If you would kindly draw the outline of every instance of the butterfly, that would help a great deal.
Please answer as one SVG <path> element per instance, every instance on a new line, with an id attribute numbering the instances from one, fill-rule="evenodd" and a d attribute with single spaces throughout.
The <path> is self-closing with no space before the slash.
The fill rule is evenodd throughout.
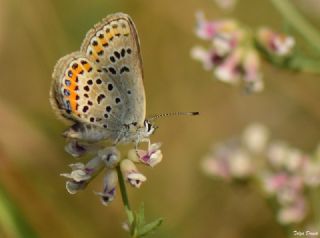
<path id="1" fill-rule="evenodd" d="M 50 95 L 50 102 L 55 112 L 61 117 L 73 123 L 71 127 L 63 133 L 65 137 L 88 142 L 97 142 L 103 140 L 110 140 L 115 145 L 121 143 L 136 143 L 146 141 L 150 142 L 149 138 L 154 132 L 156 127 L 152 122 L 157 118 L 168 115 L 195 115 L 199 113 L 170 113 L 158 115 L 146 120 L 146 101 L 143 80 L 143 71 L 139 40 L 136 28 L 130 17 L 123 13 L 117 13 L 108 16 L 89 30 L 79 50 L 63 57 L 58 61 L 54 69 Z"/>

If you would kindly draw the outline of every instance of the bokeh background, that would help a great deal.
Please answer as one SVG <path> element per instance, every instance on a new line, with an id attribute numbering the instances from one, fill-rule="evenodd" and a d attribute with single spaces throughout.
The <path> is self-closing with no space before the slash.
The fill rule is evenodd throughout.
<path id="1" fill-rule="evenodd" d="M 233 11 L 227 13 L 218 8 L 212 0 L 182 1 L 119 0 L 97 1 L 69 0 L 0 0 L 0 178 L 0 237 L 76 237 L 80 238 L 101 237 L 128 237 L 121 227 L 125 217 L 119 192 L 115 201 L 108 207 L 103 207 L 93 192 L 101 189 L 102 177 L 95 179 L 89 187 L 76 195 L 69 195 L 65 189 L 65 179 L 58 175 L 62 172 L 69 172 L 68 164 L 75 160 L 64 152 L 64 140 L 60 133 L 67 127 L 56 118 L 49 104 L 48 95 L 53 67 L 60 57 L 79 48 L 85 34 L 94 24 L 110 13 L 121 11 L 129 14 L 135 21 L 140 37 L 144 66 L 148 114 L 172 111 L 201 111 L 201 116 L 194 118 L 167 118 L 158 122 L 159 128 L 151 140 L 163 142 L 164 161 L 154 169 L 140 168 L 149 180 L 138 190 L 129 188 L 129 195 L 133 207 L 137 208 L 143 200 L 147 218 L 151 219 L 162 216 L 165 222 L 152 237 L 185 238 L 204 237 L 208 238 L 273 237 L 285 237 L 285 232 L 275 221 L 274 216 L 261 196 L 252 189 L 220 182 L 206 177 L 200 169 L 200 162 L 212 144 L 239 133 L 249 123 L 257 121 L 264 123 L 272 130 L 274 137 L 281 138 L 306 151 L 312 151 L 320 140 L 320 85 L 319 76 L 287 72 L 263 64 L 266 89 L 258 95 L 247 95 L 239 88 L 234 88 L 214 80 L 212 74 L 203 70 L 201 65 L 190 58 L 190 49 L 195 45 L 201 43 L 194 34 L 196 10 L 203 10 L 208 18 L 233 17 L 253 27 L 264 25 L 280 30 L 284 21 L 269 1 L 240 0 Z M 316 0 L 295 1 L 296 6 L 314 25 L 320 27 L 319 9 L 320 2 Z M 21 224 L 26 232 L 21 235 L 14 224 Z"/>

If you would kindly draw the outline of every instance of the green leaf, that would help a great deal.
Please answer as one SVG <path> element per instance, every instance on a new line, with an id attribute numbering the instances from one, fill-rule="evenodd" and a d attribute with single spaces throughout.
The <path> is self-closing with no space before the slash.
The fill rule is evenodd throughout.
<path id="1" fill-rule="evenodd" d="M 138 237 L 138 227 L 136 221 L 136 217 L 134 214 L 134 218 L 131 224 L 130 225 L 130 231 L 131 237 Z"/>
<path id="2" fill-rule="evenodd" d="M 131 226 L 135 219 L 134 217 L 134 213 L 130 210 L 127 210 L 126 213 L 127 213 L 128 221 L 129 225 Z"/>
<path id="3" fill-rule="evenodd" d="M 137 213 L 136 211 L 136 221 L 137 219 L 136 223 L 138 227 L 142 227 L 145 223 L 144 210 L 144 206 L 143 202 L 140 206 L 140 207 L 138 211 Z"/>
<path id="4" fill-rule="evenodd" d="M 155 220 L 154 221 L 149 223 L 145 225 L 140 229 L 139 230 L 139 234 L 138 232 L 139 237 L 141 237 L 145 236 L 154 231 L 162 224 L 163 220 L 163 218 L 159 218 Z"/>

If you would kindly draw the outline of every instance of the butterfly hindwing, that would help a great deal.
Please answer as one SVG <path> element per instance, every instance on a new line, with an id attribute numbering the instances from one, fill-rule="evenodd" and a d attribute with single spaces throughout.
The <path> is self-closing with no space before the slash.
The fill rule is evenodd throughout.
<path id="1" fill-rule="evenodd" d="M 117 120 L 123 125 L 126 124 L 137 123 L 138 125 L 142 125 L 145 118 L 145 94 L 143 84 L 143 80 L 142 63 L 139 42 L 135 26 L 128 15 L 122 13 L 118 13 L 108 16 L 95 26 L 88 32 L 84 41 L 81 47 L 81 51 L 93 62 L 97 65 L 102 72 L 109 80 L 113 81 L 120 94 L 118 99 L 114 98 L 118 103 L 123 105 L 123 109 L 120 114 Z"/>
<path id="2" fill-rule="evenodd" d="M 112 128 L 112 130 L 117 130 L 118 124 L 114 118 L 119 117 L 124 109 L 123 105 L 117 101 L 120 97 L 119 91 L 111 79 L 108 79 L 107 75 L 102 73 L 100 68 L 93 62 L 82 52 L 74 52 L 60 59 L 55 67 L 53 75 L 54 79 L 51 90 L 51 103 L 61 116 L 75 122 L 79 122 L 87 124 L 91 124 L 103 128 Z"/>

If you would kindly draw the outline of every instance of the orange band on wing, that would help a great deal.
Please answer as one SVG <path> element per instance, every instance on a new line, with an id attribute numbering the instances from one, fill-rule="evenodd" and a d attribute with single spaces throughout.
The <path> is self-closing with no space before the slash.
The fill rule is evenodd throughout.
<path id="1" fill-rule="evenodd" d="M 77 101 L 78 95 L 76 91 L 77 91 L 78 85 L 78 79 L 79 75 L 83 73 L 84 68 L 87 72 L 91 67 L 88 63 L 86 64 L 87 66 L 83 68 L 77 63 L 73 63 L 69 69 L 67 69 L 66 76 L 67 80 L 71 81 L 70 82 L 69 86 L 67 85 L 66 85 L 69 92 L 67 96 L 66 94 L 63 96 L 67 97 L 70 103 L 71 110 L 74 112 L 77 110 Z"/>

